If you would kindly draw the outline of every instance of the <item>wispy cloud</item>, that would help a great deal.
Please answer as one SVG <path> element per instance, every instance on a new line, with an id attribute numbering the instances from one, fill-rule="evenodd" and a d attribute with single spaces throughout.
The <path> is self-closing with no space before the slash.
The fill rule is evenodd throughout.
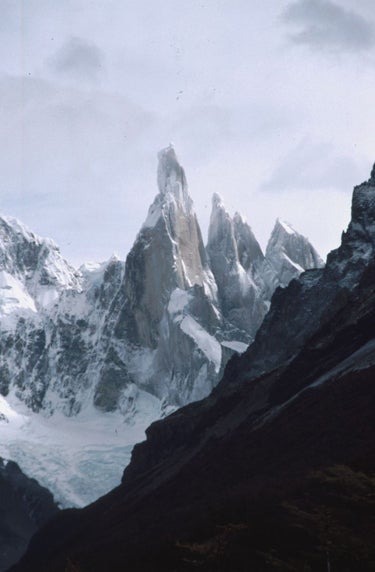
<path id="1" fill-rule="evenodd" d="M 104 66 L 104 58 L 101 50 L 93 43 L 78 37 L 70 37 L 49 61 L 50 67 L 55 71 L 62 74 L 69 75 L 85 79 L 97 79 Z"/>
<path id="2" fill-rule="evenodd" d="M 362 52 L 373 48 L 375 44 L 375 29 L 374 24 L 355 11 L 343 8 L 330 0 L 297 0 L 288 5 L 281 16 L 284 22 L 298 30 L 290 34 L 289 38 L 292 43 L 306 45 L 314 49 L 329 51 Z"/>
<path id="3" fill-rule="evenodd" d="M 262 186 L 262 190 L 274 192 L 298 191 L 331 189 L 346 191 L 350 191 L 353 185 L 360 181 L 360 170 L 353 159 L 337 152 L 331 143 L 312 140 L 306 137 L 286 155 L 284 159 L 275 169 L 268 180 Z"/>

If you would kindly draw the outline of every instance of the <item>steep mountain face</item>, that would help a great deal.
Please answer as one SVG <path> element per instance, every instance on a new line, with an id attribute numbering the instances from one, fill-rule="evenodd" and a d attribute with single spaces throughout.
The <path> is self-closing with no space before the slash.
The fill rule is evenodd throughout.
<path id="1" fill-rule="evenodd" d="M 222 323 L 217 301 L 217 287 L 208 264 L 200 230 L 188 191 L 185 174 L 178 162 L 173 148 L 169 147 L 159 153 L 158 180 L 159 192 L 149 210 L 148 216 L 126 260 L 125 276 L 113 306 L 115 318 L 111 314 L 109 321 L 114 333 L 110 351 L 117 356 L 121 366 L 123 379 L 147 390 L 169 405 L 179 405 L 204 396 L 211 390 L 218 377 L 222 360 L 222 348 L 214 335 Z M 107 379 L 105 384 L 100 383 L 102 400 L 108 386 Z M 119 390 L 122 382 L 118 376 Z"/>
<path id="2" fill-rule="evenodd" d="M 78 273 L 63 260 L 57 247 L 52 240 L 40 238 L 33 234 L 17 220 L 6 217 L 0 217 L 0 309 L 2 320 L 2 329 L 8 330 L 14 328 L 18 318 L 35 315 L 39 310 L 51 306 L 64 290 L 74 288 L 78 289 L 80 285 Z"/>
<path id="3" fill-rule="evenodd" d="M 236 336 L 248 344 L 252 341 L 268 310 L 272 295 L 279 286 L 284 287 L 294 278 L 298 277 L 301 272 L 314 268 L 322 268 L 324 263 L 308 240 L 297 232 L 287 223 L 277 220 L 271 235 L 264 255 L 251 229 L 238 213 L 232 218 L 226 210 L 220 197 L 216 193 L 213 197 L 213 204 L 208 236 L 207 250 L 211 266 L 218 288 L 219 301 L 224 321 L 224 327 L 229 332 L 237 331 Z"/>
<path id="4" fill-rule="evenodd" d="M 36 412 L 42 410 L 49 415 L 58 409 L 68 415 L 78 413 L 91 387 L 90 377 L 97 378 L 96 362 L 98 349 L 97 342 L 102 326 L 102 322 L 115 289 L 119 287 L 123 271 L 123 262 L 112 260 L 98 268 L 84 269 L 82 273 L 74 276 L 75 280 L 59 290 L 57 302 L 53 300 L 57 287 L 53 282 L 48 294 L 52 301 L 40 308 L 37 304 L 39 293 L 30 298 L 35 307 L 21 311 L 13 311 L 7 320 L 1 324 L 0 347 L 0 388 L 3 395 L 13 392 Z"/>
<path id="5" fill-rule="evenodd" d="M 226 210 L 219 196 L 216 193 L 213 197 L 212 211 L 209 228 L 207 250 L 213 274 L 218 285 L 218 293 L 222 312 L 228 331 L 237 329 L 243 332 L 243 341 L 248 343 L 254 336 L 267 310 L 267 304 L 256 281 L 258 268 L 264 257 L 260 247 L 250 228 L 237 213 L 233 220 Z"/>
<path id="6" fill-rule="evenodd" d="M 13 571 L 64 571 L 68 563 L 80 571 L 122 570 L 124 561 L 131 570 L 292 570 L 373 570 L 375 563 L 373 514 L 375 486 L 374 442 L 375 436 L 374 408 L 375 404 L 375 339 L 373 326 L 375 317 L 375 169 L 368 181 L 354 189 L 351 222 L 339 248 L 331 253 L 324 269 L 310 270 L 274 294 L 270 310 L 258 332 L 255 341 L 242 356 L 231 358 L 222 381 L 206 400 L 188 405 L 147 429 L 147 441 L 136 446 L 120 487 L 82 511 L 63 514 L 34 538 L 28 554 Z"/>
<path id="7" fill-rule="evenodd" d="M 195 286 L 204 289 L 211 301 L 215 303 L 216 286 L 207 262 L 201 233 L 188 191 L 185 174 L 178 162 L 173 148 L 169 147 L 159 153 L 158 180 L 159 192 L 149 210 L 148 216 L 127 259 L 126 265 L 124 326 L 129 341 L 135 345 L 142 345 L 153 349 L 157 347 L 160 334 L 159 326 L 173 291 L 177 288 L 186 291 Z M 218 322 L 213 311 L 214 323 L 207 326 L 212 329 L 218 326 Z"/>
<path id="8" fill-rule="evenodd" d="M 309 242 L 307 238 L 298 233 L 287 223 L 278 219 L 276 222 L 267 246 L 266 253 L 261 272 L 264 285 L 264 295 L 270 299 L 278 286 L 286 287 L 291 280 L 305 270 L 316 268 L 322 268 L 324 265 L 323 261 L 314 248 Z"/>
<path id="9" fill-rule="evenodd" d="M 147 218 L 126 260 L 125 273 L 122 261 L 113 259 L 97 267 L 86 267 L 77 273 L 63 260 L 56 246 L 50 241 L 38 238 L 16 221 L 3 218 L 0 225 L 2 239 L 0 252 L 1 274 L 0 300 L 3 316 L 0 339 L 0 392 L 5 395 L 12 391 L 35 411 L 53 412 L 62 411 L 67 415 L 76 415 L 84 408 L 93 404 L 102 411 L 120 410 L 128 420 L 135 416 L 144 391 L 158 398 L 163 409 L 179 406 L 208 395 L 217 382 L 229 357 L 252 340 L 267 310 L 270 296 L 278 284 L 283 285 L 303 269 L 320 264 L 320 260 L 307 240 L 292 231 L 287 239 L 277 238 L 274 231 L 265 259 L 250 228 L 237 213 L 232 220 L 218 197 L 214 197 L 207 254 L 187 186 L 185 174 L 171 146 L 159 153 L 158 178 L 159 192 L 149 210 Z M 267 276 L 267 289 L 263 277 L 265 267 Z M 290 268 L 285 269 L 286 257 Z"/>
<path id="10" fill-rule="evenodd" d="M 130 445 L 141 439 L 148 424 L 181 406 L 207 396 L 222 376 L 226 363 L 233 354 L 243 352 L 254 336 L 267 311 L 273 290 L 312 265 L 321 265 L 309 242 L 293 231 L 276 240 L 273 233 L 265 258 L 248 224 L 237 214 L 231 219 L 218 196 L 214 197 L 207 250 L 204 245 L 183 170 L 171 146 L 159 152 L 158 192 L 125 263 L 115 258 L 101 264 L 84 266 L 77 273 L 63 259 L 52 241 L 39 238 L 13 219 L 0 218 L 0 392 L 17 411 L 21 401 L 29 407 L 35 428 L 35 440 L 43 430 L 33 413 L 39 413 L 44 417 L 61 415 L 89 420 L 111 414 L 105 449 L 93 460 L 93 444 L 86 441 L 82 454 L 78 453 L 77 474 L 72 480 L 78 488 L 75 492 L 64 477 L 64 490 L 55 489 L 60 479 L 51 475 L 51 487 L 62 501 L 70 505 L 73 499 L 88 499 L 81 478 L 82 473 L 89 482 L 93 465 L 100 474 L 97 482 L 108 483 L 101 493 L 105 493 L 114 482 L 108 478 L 105 459 L 121 455 L 115 431 L 117 414 L 133 441 L 125 440 L 123 458 L 128 458 Z M 0 442 L 1 454 L 17 461 L 29 474 L 43 478 L 51 472 L 48 464 L 53 457 L 55 464 L 68 467 L 69 447 L 56 446 L 43 456 L 46 467 L 24 452 L 28 445 L 14 433 L 8 435 L 8 443 Z M 29 421 L 22 417 L 23 433 Z M 66 457 L 56 458 L 56 450 Z M 70 442 L 71 436 L 68 430 L 65 437 Z"/>
<path id="11" fill-rule="evenodd" d="M 5 571 L 21 557 L 31 537 L 39 527 L 46 523 L 58 510 L 49 491 L 39 486 L 37 482 L 25 476 L 14 462 L 6 462 L 0 458 L 0 510 L 1 516 L 0 539 L 0 571 Z"/>

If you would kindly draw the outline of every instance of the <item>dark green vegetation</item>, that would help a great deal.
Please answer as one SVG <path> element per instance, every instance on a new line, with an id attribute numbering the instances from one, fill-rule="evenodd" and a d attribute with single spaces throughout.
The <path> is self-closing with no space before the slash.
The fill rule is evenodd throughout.
<path id="1" fill-rule="evenodd" d="M 293 492 L 279 491 L 251 503 L 228 507 L 228 514 L 217 514 L 214 520 L 219 523 L 210 534 L 193 536 L 191 539 L 176 543 L 171 550 L 170 570 L 201 570 L 207 572 L 227 572 L 257 570 L 278 570 L 287 572 L 311 571 L 336 570 L 342 572 L 358 570 L 375 570 L 375 474 L 367 474 L 340 465 L 313 472 L 296 484 Z M 232 512 L 232 521 L 226 520 Z M 161 569 L 165 569 L 161 557 Z"/>

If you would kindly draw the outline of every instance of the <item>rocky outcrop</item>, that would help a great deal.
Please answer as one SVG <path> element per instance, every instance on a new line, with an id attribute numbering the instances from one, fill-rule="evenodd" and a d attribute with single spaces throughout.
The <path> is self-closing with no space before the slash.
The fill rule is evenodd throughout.
<path id="1" fill-rule="evenodd" d="M 238 213 L 232 218 L 226 210 L 220 197 L 216 193 L 213 197 L 213 203 L 208 236 L 207 250 L 212 270 L 217 284 L 221 311 L 228 331 L 238 331 L 237 338 L 248 343 L 252 342 L 268 310 L 271 298 L 277 288 L 287 286 L 292 279 L 297 277 L 307 269 L 324 267 L 324 263 L 306 237 L 299 234 L 287 223 L 277 220 L 264 255 L 251 229 Z"/>
<path id="2" fill-rule="evenodd" d="M 247 223 L 237 213 L 233 220 L 226 210 L 219 195 L 215 194 L 213 198 L 212 210 L 209 228 L 207 248 L 211 268 L 217 284 L 221 311 L 228 331 L 239 330 L 238 338 L 247 343 L 252 340 L 267 310 L 267 304 L 256 281 L 259 266 L 264 257 L 260 247 Z"/>
<path id="3" fill-rule="evenodd" d="M 177 289 L 186 291 L 195 286 L 203 288 L 212 303 L 216 302 L 216 286 L 208 265 L 200 229 L 187 188 L 185 173 L 179 164 L 173 147 L 169 147 L 159 153 L 158 180 L 159 192 L 149 210 L 148 216 L 127 258 L 124 285 L 125 301 L 124 314 L 121 318 L 128 340 L 135 345 L 156 348 L 160 335 L 160 324 L 173 291 Z M 208 328 L 217 326 L 217 324 L 208 324 Z"/>
<path id="4" fill-rule="evenodd" d="M 55 514 L 57 513 L 58 509 L 54 502 L 51 494 L 34 480 L 26 477 L 15 463 L 0 459 L 0 562 L 0 571 L 5 571 L 20 558 L 25 551 L 31 536 Z"/>
<path id="5" fill-rule="evenodd" d="M 290 224 L 277 219 L 268 243 L 261 271 L 264 287 L 264 294 L 266 298 L 270 299 L 278 286 L 284 287 L 288 285 L 291 280 L 306 270 L 314 268 L 322 268 L 324 263 L 308 239 L 295 231 Z"/>
<path id="6" fill-rule="evenodd" d="M 127 355 L 121 354 L 126 376 L 171 405 L 179 405 L 206 395 L 214 385 L 221 367 L 221 348 L 214 335 L 220 326 L 221 318 L 217 303 L 217 287 L 208 263 L 200 229 L 188 191 L 184 171 L 178 162 L 174 149 L 169 147 L 159 153 L 158 180 L 159 192 L 150 208 L 145 222 L 126 260 L 125 276 L 114 307 L 121 307 L 118 318 L 114 325 L 115 337 L 113 347 L 123 343 L 128 348 Z M 139 360 L 136 365 L 131 355 L 140 355 L 148 367 L 139 368 Z"/>

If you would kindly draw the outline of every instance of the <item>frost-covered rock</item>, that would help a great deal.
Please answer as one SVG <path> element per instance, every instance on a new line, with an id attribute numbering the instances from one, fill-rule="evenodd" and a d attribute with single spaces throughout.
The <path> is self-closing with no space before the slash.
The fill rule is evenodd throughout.
<path id="1" fill-rule="evenodd" d="M 294 230 L 291 225 L 279 219 L 277 219 L 267 246 L 265 258 L 262 265 L 261 272 L 264 283 L 265 297 L 270 299 L 273 293 L 278 286 L 284 287 L 288 285 L 290 281 L 306 270 L 314 268 L 322 268 L 325 264 L 308 239 Z"/>
<path id="2" fill-rule="evenodd" d="M 131 382 L 148 390 L 169 404 L 180 405 L 207 394 L 213 387 L 221 367 L 221 355 L 213 360 L 211 354 L 203 350 L 202 335 L 220 345 L 213 336 L 222 321 L 217 305 L 217 287 L 208 263 L 200 229 L 188 191 L 185 174 L 177 159 L 174 149 L 170 146 L 159 153 L 158 178 L 159 192 L 150 208 L 146 219 L 126 260 L 125 277 L 112 307 L 120 310 L 110 317 L 113 324 L 114 339 L 110 350 L 122 364 L 116 371 L 125 385 Z M 115 384 L 120 388 L 121 382 L 119 377 Z M 179 306 L 180 312 L 174 311 Z"/>
<path id="3" fill-rule="evenodd" d="M 256 281 L 257 269 L 264 257 L 260 247 L 248 224 L 241 217 L 237 212 L 233 220 L 226 210 L 219 195 L 214 194 L 208 236 L 207 250 L 209 257 L 211 268 L 218 286 L 218 292 L 221 310 L 226 323 L 226 329 L 231 330 L 238 340 L 251 341 L 267 310 L 266 304 L 262 297 L 260 288 Z M 238 335 L 234 334 L 235 329 L 239 330 Z"/>
<path id="4" fill-rule="evenodd" d="M 23 402 L 37 417 L 87 419 L 120 418 L 129 435 L 136 426 L 136 441 L 148 424 L 180 406 L 207 396 L 218 382 L 229 359 L 235 353 L 242 353 L 252 340 L 268 309 L 270 296 L 277 285 L 284 285 L 306 267 L 321 264 L 307 240 L 294 233 L 285 237 L 274 234 L 265 257 L 248 224 L 237 214 L 231 219 L 218 196 L 214 196 L 208 244 L 205 249 L 184 173 L 173 147 L 160 151 L 157 176 L 158 192 L 125 263 L 115 257 L 101 264 L 86 264 L 76 271 L 65 262 L 54 242 L 36 236 L 16 220 L 0 217 L 0 394 L 17 403 Z M 25 470 L 38 465 L 29 452 L 25 455 L 17 435 L 10 446 L 16 459 Z M 94 465 L 97 471 L 99 462 L 92 461 L 92 448 L 80 458 L 76 469 L 87 475 Z M 83 499 L 82 490 L 76 494 L 69 489 L 69 502 L 74 498 Z M 43 466 L 29 474 L 46 475 Z M 60 451 L 63 459 L 69 447 Z M 110 439 L 112 450 L 113 428 Z"/>
<path id="5" fill-rule="evenodd" d="M 214 195 L 207 251 L 205 247 L 184 174 L 173 147 L 160 151 L 157 175 L 158 192 L 125 263 L 114 257 L 102 264 L 88 264 L 75 271 L 62 258 L 53 241 L 39 238 L 17 221 L 3 217 L 0 222 L 0 390 L 5 396 L 11 390 L 31 408 L 49 414 L 60 411 L 67 415 L 75 415 L 94 404 L 99 410 L 109 412 L 120 411 L 129 424 L 140 414 L 139 405 L 144 391 L 159 399 L 164 411 L 206 396 L 218 381 L 227 361 L 234 351 L 241 351 L 253 338 L 266 313 L 271 295 L 277 285 L 284 285 L 305 268 L 321 265 L 321 261 L 309 242 L 279 221 L 275 227 L 265 257 L 248 224 L 237 214 L 231 219 L 218 195 Z"/>
<path id="6" fill-rule="evenodd" d="M 225 328 L 235 337 L 248 343 L 252 341 L 267 312 L 273 294 L 278 286 L 284 287 L 301 273 L 310 268 L 323 267 L 323 262 L 307 238 L 299 234 L 287 223 L 277 220 L 268 243 L 265 256 L 250 227 L 237 212 L 232 218 L 226 210 L 219 195 L 214 193 L 208 237 L 207 250 L 212 271 L 217 282 L 220 307 L 225 323 Z"/>
<path id="7" fill-rule="evenodd" d="M 0 269 L 5 281 L 10 275 L 13 280 L 12 288 L 20 288 L 21 299 L 26 293 L 30 296 L 37 309 L 48 306 L 56 300 L 60 292 L 66 289 L 80 289 L 80 276 L 62 257 L 58 248 L 52 240 L 42 238 L 36 235 L 16 219 L 8 217 L 0 216 Z M 20 300 L 20 306 L 28 306 L 24 302 Z M 6 289 L 9 283 L 2 287 Z M 18 292 L 14 292 L 16 298 Z M 17 287 L 14 281 L 18 282 Z"/>
<path id="8" fill-rule="evenodd" d="M 178 162 L 174 149 L 170 146 L 159 153 L 158 180 L 159 192 L 149 210 L 148 216 L 126 260 L 126 277 L 124 284 L 126 302 L 124 327 L 130 341 L 136 345 L 143 345 L 155 349 L 159 336 L 159 324 L 174 288 L 185 290 L 196 285 L 203 288 L 208 296 L 215 302 L 216 288 L 214 280 L 208 265 L 200 229 L 188 191 L 185 174 Z"/>

